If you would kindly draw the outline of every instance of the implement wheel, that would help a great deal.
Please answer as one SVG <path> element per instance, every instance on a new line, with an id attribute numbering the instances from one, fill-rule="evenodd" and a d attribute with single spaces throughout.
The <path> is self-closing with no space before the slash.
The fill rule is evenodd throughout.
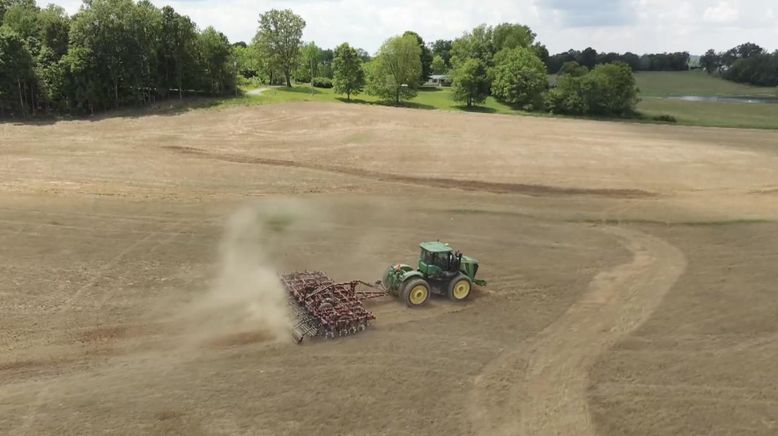
<path id="1" fill-rule="evenodd" d="M 470 278 L 463 274 L 460 274 L 449 283 L 447 295 L 450 299 L 456 302 L 461 302 L 466 300 L 470 296 L 472 289 L 472 282 Z"/>
<path id="2" fill-rule="evenodd" d="M 404 285 L 402 293 L 401 292 L 402 299 L 408 307 L 420 307 L 427 303 L 429 299 L 430 291 L 429 286 L 425 280 L 421 279 L 414 279 L 416 280 L 411 280 Z"/>

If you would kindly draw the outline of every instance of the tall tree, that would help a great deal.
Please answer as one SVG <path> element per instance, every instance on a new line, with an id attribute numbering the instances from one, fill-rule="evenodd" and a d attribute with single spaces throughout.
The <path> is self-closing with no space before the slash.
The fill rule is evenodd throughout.
<path id="1" fill-rule="evenodd" d="M 417 41 L 420 47 L 420 53 L 421 71 L 419 79 L 419 83 L 422 84 L 426 82 L 428 78 L 431 73 L 431 65 L 433 60 L 433 56 L 431 51 L 426 45 L 423 39 L 420 35 L 415 32 L 411 31 L 406 31 L 402 36 L 413 36 Z"/>
<path id="2" fill-rule="evenodd" d="M 322 50 L 313 41 L 305 44 L 301 47 L 300 62 L 300 66 L 295 75 L 298 80 L 305 82 L 311 82 L 314 78 L 319 76 L 319 72 L 322 61 Z"/>
<path id="3" fill-rule="evenodd" d="M 17 98 L 19 114 L 26 115 L 29 105 L 24 104 L 27 100 L 25 92 L 29 83 L 33 77 L 33 58 L 28 50 L 24 40 L 19 34 L 5 27 L 0 27 L 0 98 L 12 100 L 10 97 L 15 95 Z M 12 104 L 8 105 L 13 108 Z"/>
<path id="4" fill-rule="evenodd" d="M 525 48 L 532 46 L 535 40 L 536 35 L 528 26 L 512 23 L 503 23 L 494 27 L 493 32 L 493 40 L 495 52 L 498 52 L 504 49 Z"/>
<path id="5" fill-rule="evenodd" d="M 546 67 L 531 48 L 519 47 L 500 51 L 495 57 L 495 72 L 491 90 L 495 97 L 506 103 L 519 106 L 531 106 L 536 109 L 542 106 L 542 96 L 548 85 Z"/>
<path id="6" fill-rule="evenodd" d="M 114 107 L 118 107 L 120 103 L 120 97 L 125 94 L 131 74 L 130 68 L 136 60 L 131 57 L 135 45 L 131 40 L 134 32 L 131 31 L 129 17 L 132 17 L 135 5 L 132 0 L 93 0 L 85 4 L 74 17 L 71 27 L 70 38 L 71 46 L 88 50 L 93 58 L 96 71 L 101 83 L 105 83 L 107 89 L 100 95 L 110 95 Z M 92 102 L 106 108 L 107 101 L 102 98 Z"/>
<path id="7" fill-rule="evenodd" d="M 35 61 L 35 72 L 38 95 L 37 100 L 43 104 L 47 113 L 55 106 L 59 109 L 65 109 L 66 91 L 64 87 L 64 71 L 60 64 L 60 60 L 68 52 L 68 36 L 70 24 L 70 20 L 62 7 L 50 5 L 38 14 L 40 50 Z"/>
<path id="8" fill-rule="evenodd" d="M 263 56 L 267 58 L 271 67 L 281 70 L 286 78 L 286 87 L 291 87 L 291 76 L 299 62 L 302 33 L 306 24 L 302 17 L 296 15 L 290 10 L 273 10 L 260 14 L 258 31 L 255 37 L 255 42 Z"/>
<path id="9" fill-rule="evenodd" d="M 452 40 L 441 40 L 443 39 L 434 41 L 430 44 L 430 48 L 434 59 L 435 56 L 440 56 L 443 60 L 448 68 L 452 67 L 451 66 L 451 58 Z"/>
<path id="10" fill-rule="evenodd" d="M 233 49 L 238 65 L 238 74 L 247 79 L 253 78 L 259 76 L 261 68 L 261 64 L 259 60 L 257 51 L 251 46 L 244 47 L 240 45 L 233 45 Z"/>
<path id="11" fill-rule="evenodd" d="M 70 20 L 65 11 L 62 7 L 50 4 L 38 14 L 39 38 L 41 45 L 48 47 L 56 59 L 60 59 L 67 52 L 68 46 L 68 35 L 70 27 Z"/>
<path id="12" fill-rule="evenodd" d="M 362 61 L 357 51 L 345 42 L 336 48 L 333 64 L 334 76 L 334 86 L 335 92 L 342 94 L 346 94 L 349 101 L 352 94 L 359 94 L 363 89 L 365 82 L 364 72 L 362 66 Z"/>
<path id="13" fill-rule="evenodd" d="M 211 25 L 198 35 L 198 53 L 200 57 L 200 62 L 204 70 L 203 75 L 207 92 L 214 94 L 223 94 L 231 91 L 235 88 L 236 70 L 235 60 L 232 51 L 232 47 L 228 39 L 223 33 L 217 31 Z"/>
<path id="14" fill-rule="evenodd" d="M 128 51 L 127 56 L 131 63 L 127 67 L 128 74 L 126 81 L 129 86 L 128 92 L 135 103 L 152 103 L 156 100 L 157 91 L 161 85 L 159 70 L 161 47 L 163 34 L 162 27 L 163 16 L 161 11 L 149 0 L 141 0 L 131 9 L 132 13 L 128 20 L 128 27 L 131 34 L 128 41 Z"/>
<path id="15" fill-rule="evenodd" d="M 448 71 L 448 67 L 444 59 L 439 55 L 435 55 L 431 66 L 431 70 L 433 74 L 444 74 Z"/>
<path id="16" fill-rule="evenodd" d="M 195 26 L 188 16 L 182 16 L 169 6 L 165 6 L 162 10 L 162 38 L 160 58 L 162 68 L 164 93 L 173 88 L 177 89 L 178 97 L 182 99 L 185 86 L 185 75 L 195 69 L 196 55 L 197 31 Z"/>
<path id="17" fill-rule="evenodd" d="M 548 69 L 550 59 L 550 55 L 548 50 L 545 45 L 539 43 L 535 43 L 532 47 L 538 57 L 547 67 L 547 71 Z"/>
<path id="18" fill-rule="evenodd" d="M 15 32 L 29 43 L 29 38 L 36 38 L 38 35 L 38 17 L 39 9 L 34 2 L 27 2 L 17 1 L 10 4 L 5 11 L 1 24 L 9 28 Z"/>
<path id="19" fill-rule="evenodd" d="M 0 0 L 0 24 L 2 24 L 4 17 L 6 11 L 14 6 L 21 5 L 28 8 L 36 8 L 36 0 Z"/>
<path id="20" fill-rule="evenodd" d="M 492 27 L 481 25 L 453 41 L 451 49 L 451 63 L 453 67 L 453 78 L 454 100 L 466 102 L 468 106 L 485 101 L 486 96 L 488 96 L 491 84 L 491 76 L 490 72 L 493 65 L 494 48 Z"/>
<path id="21" fill-rule="evenodd" d="M 597 63 L 597 51 L 590 47 L 589 47 L 584 50 L 580 54 L 579 58 L 575 60 L 580 64 L 590 69 L 593 69 Z"/>
<path id="22" fill-rule="evenodd" d="M 703 69 L 710 74 L 712 74 L 720 69 L 721 63 L 721 58 L 713 49 L 709 49 L 700 59 L 700 64 Z"/>
<path id="23" fill-rule="evenodd" d="M 493 58 L 495 51 L 493 40 L 493 31 L 491 27 L 484 25 L 480 25 L 470 32 L 465 34 L 453 41 L 451 52 L 451 62 L 454 67 L 470 58 L 479 60 L 486 68 L 490 68 L 493 63 Z"/>
<path id="24" fill-rule="evenodd" d="M 474 58 L 470 58 L 459 62 L 453 72 L 453 96 L 454 100 L 466 103 L 467 107 L 471 107 L 475 104 L 483 103 L 489 94 L 489 85 L 486 68 L 480 60 Z"/>
<path id="25" fill-rule="evenodd" d="M 403 99 L 415 97 L 421 72 L 420 47 L 417 39 L 412 35 L 406 35 L 389 38 L 381 47 L 369 70 L 369 92 L 380 97 L 393 99 L 398 104 Z"/>

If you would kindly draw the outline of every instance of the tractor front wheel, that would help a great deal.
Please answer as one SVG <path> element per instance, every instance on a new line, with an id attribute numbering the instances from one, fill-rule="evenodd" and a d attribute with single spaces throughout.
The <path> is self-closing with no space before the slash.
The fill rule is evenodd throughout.
<path id="1" fill-rule="evenodd" d="M 447 294 L 450 299 L 456 302 L 460 302 L 466 300 L 470 296 L 472 288 L 472 282 L 470 278 L 463 274 L 460 274 L 449 283 L 448 290 Z"/>
<path id="2" fill-rule="evenodd" d="M 427 303 L 430 293 L 429 285 L 422 279 L 411 280 L 403 286 L 402 298 L 408 307 L 420 307 Z"/>

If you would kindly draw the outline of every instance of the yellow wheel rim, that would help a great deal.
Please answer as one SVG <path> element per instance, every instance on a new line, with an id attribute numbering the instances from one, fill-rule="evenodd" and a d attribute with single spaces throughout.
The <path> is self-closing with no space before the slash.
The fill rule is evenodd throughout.
<path id="1" fill-rule="evenodd" d="M 471 288 L 470 283 L 466 280 L 461 280 L 455 284 L 453 291 L 453 295 L 455 299 L 460 300 L 467 298 L 470 292 Z"/>
<path id="2" fill-rule="evenodd" d="M 409 296 L 410 302 L 414 305 L 418 305 L 424 303 L 428 296 L 428 291 L 426 287 L 422 285 L 416 285 L 411 291 Z"/>

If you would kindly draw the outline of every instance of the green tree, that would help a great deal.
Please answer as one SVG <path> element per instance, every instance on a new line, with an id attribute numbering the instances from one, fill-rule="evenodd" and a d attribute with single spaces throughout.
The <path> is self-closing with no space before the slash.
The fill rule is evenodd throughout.
<path id="1" fill-rule="evenodd" d="M 593 82 L 591 86 L 592 92 L 589 99 L 590 113 L 601 115 L 626 116 L 633 114 L 638 101 L 638 90 L 633 72 L 629 66 L 621 62 L 599 65 L 583 79 Z"/>
<path id="2" fill-rule="evenodd" d="M 353 48 L 345 42 L 336 48 L 333 64 L 334 76 L 334 86 L 335 92 L 347 95 L 347 99 L 350 100 L 350 96 L 358 94 L 363 90 L 365 82 L 365 77 L 361 59 L 357 50 Z"/>
<path id="3" fill-rule="evenodd" d="M 578 63 L 592 70 L 595 67 L 597 58 L 597 51 L 590 47 L 589 47 L 582 51 L 577 61 Z"/>
<path id="4" fill-rule="evenodd" d="M 64 110 L 65 106 L 64 70 L 59 63 L 68 50 L 68 36 L 70 24 L 70 20 L 63 8 L 53 5 L 47 7 L 38 13 L 38 39 L 40 43 L 40 49 L 35 59 L 36 100 L 44 105 L 46 112 L 50 112 L 53 105 L 57 109 Z"/>
<path id="5" fill-rule="evenodd" d="M 68 46 L 68 35 L 70 28 L 70 20 L 63 8 L 52 4 L 38 13 L 39 39 L 42 45 L 51 49 L 54 58 L 58 60 L 67 52 Z"/>
<path id="6" fill-rule="evenodd" d="M 92 57 L 97 83 L 105 87 L 104 91 L 92 93 L 91 105 L 106 108 L 110 105 L 111 100 L 114 107 L 120 106 L 120 97 L 126 93 L 131 66 L 135 59 L 130 59 L 134 44 L 130 41 L 133 35 L 129 19 L 133 14 L 132 9 L 136 6 L 131 0 L 94 0 L 85 4 L 73 18 L 70 34 L 70 43 L 73 48 L 82 48 L 87 50 Z M 81 50 L 80 55 L 87 52 Z"/>
<path id="7" fill-rule="evenodd" d="M 425 83 L 428 79 L 432 69 L 431 66 L 433 60 L 433 56 L 431 51 L 426 45 L 422 37 L 415 32 L 411 31 L 406 31 L 402 36 L 413 36 L 417 41 L 419 45 L 420 49 L 420 54 L 421 70 L 419 80 L 419 84 Z"/>
<path id="8" fill-rule="evenodd" d="M 479 59 L 470 58 L 462 62 L 458 62 L 453 74 L 453 97 L 456 101 L 465 102 L 468 107 L 484 102 L 489 93 L 489 83 L 485 67 Z"/>
<path id="9" fill-rule="evenodd" d="M 192 80 L 187 78 L 192 76 L 191 72 L 196 69 L 198 35 L 196 27 L 189 17 L 181 15 L 168 5 L 162 9 L 162 38 L 160 50 L 160 63 L 164 94 L 169 90 L 175 88 L 181 100 L 185 88 L 196 88 Z"/>
<path id="10" fill-rule="evenodd" d="M 437 40 L 430 44 L 430 48 L 434 59 L 435 56 L 440 56 L 445 63 L 447 68 L 451 68 L 451 60 L 452 40 L 444 40 L 440 39 L 442 40 Z"/>
<path id="11" fill-rule="evenodd" d="M 717 72 L 721 66 L 721 56 L 716 53 L 713 49 L 709 49 L 700 59 L 700 64 L 704 70 L 710 74 Z"/>
<path id="12" fill-rule="evenodd" d="M 505 103 L 521 106 L 530 106 L 537 108 L 542 105 L 542 96 L 548 85 L 546 67 L 531 48 L 519 47 L 500 51 L 495 57 L 495 66 L 494 79 L 491 89 L 493 95 Z"/>
<path id="13" fill-rule="evenodd" d="M 19 114 L 26 115 L 28 110 L 26 89 L 33 78 L 33 59 L 22 36 L 4 26 L 0 30 L 0 97 L 1 101 L 0 110 L 17 108 Z M 12 96 L 16 96 L 16 104 L 12 103 L 14 99 Z"/>
<path id="14" fill-rule="evenodd" d="M 570 61 L 564 63 L 559 71 L 558 75 L 570 75 L 576 77 L 580 77 L 585 75 L 589 72 L 588 68 L 579 64 L 575 61 Z"/>
<path id="15" fill-rule="evenodd" d="M 535 40 L 536 35 L 529 27 L 524 25 L 511 23 L 503 23 L 494 27 L 493 31 L 493 41 L 495 53 L 504 49 L 523 48 L 527 48 L 532 46 Z"/>
<path id="16" fill-rule="evenodd" d="M 444 59 L 440 55 L 436 55 L 433 59 L 431 66 L 431 70 L 433 74 L 444 74 L 448 72 L 448 67 Z"/>
<path id="17" fill-rule="evenodd" d="M 154 103 L 159 89 L 163 85 L 159 74 L 162 37 L 163 14 L 150 0 L 141 0 L 131 8 L 131 14 L 127 19 L 127 26 L 130 33 L 126 41 L 127 57 L 129 64 L 125 66 L 127 75 L 125 79 L 128 87 L 126 91 L 132 103 Z"/>
<path id="18" fill-rule="evenodd" d="M 589 113 L 589 108 L 588 99 L 591 92 L 590 86 L 591 82 L 583 80 L 583 76 L 578 76 L 567 74 L 559 76 L 555 87 L 546 95 L 546 107 L 551 113 L 575 115 L 583 115 Z M 587 67 L 579 67 L 584 69 Z"/>
<path id="19" fill-rule="evenodd" d="M 37 38 L 38 34 L 38 17 L 39 9 L 34 2 L 15 2 L 7 7 L 3 17 L 2 24 L 17 33 L 22 39 L 26 40 L 30 44 L 29 38 Z"/>
<path id="20" fill-rule="evenodd" d="M 4 19 L 4 16 L 7 10 L 15 6 L 20 5 L 30 8 L 36 8 L 36 0 L 0 0 L 0 23 L 1 25 Z"/>
<path id="21" fill-rule="evenodd" d="M 300 56 L 301 60 L 300 65 L 295 74 L 295 77 L 302 82 L 311 82 L 314 78 L 319 76 L 320 72 L 320 68 L 322 61 L 322 50 L 314 42 L 310 42 L 303 45 L 300 50 Z"/>
<path id="22" fill-rule="evenodd" d="M 259 28 L 254 40 L 263 57 L 267 58 L 268 64 L 270 68 L 282 71 L 286 80 L 286 87 L 292 87 L 291 80 L 292 74 L 299 62 L 302 33 L 306 23 L 300 16 L 296 15 L 290 10 L 278 10 L 274 9 L 259 15 Z"/>
<path id="23" fill-rule="evenodd" d="M 63 87 L 68 109 L 75 112 L 85 112 L 94 113 L 96 109 L 103 107 L 105 101 L 110 99 L 104 79 L 100 77 L 101 67 L 97 65 L 94 53 L 88 48 L 76 45 L 72 45 L 57 65 L 63 71 Z"/>
<path id="24" fill-rule="evenodd" d="M 259 76 L 262 67 L 258 57 L 258 52 L 254 47 L 250 46 L 243 47 L 239 45 L 237 46 L 233 46 L 233 50 L 238 64 L 238 74 L 247 79 Z"/>
<path id="25" fill-rule="evenodd" d="M 368 91 L 373 95 L 388 99 L 393 99 L 398 105 L 401 99 L 408 99 L 414 97 L 417 92 L 418 83 L 421 72 L 421 49 L 416 38 L 412 34 L 390 38 L 381 46 L 375 59 L 371 62 L 369 70 Z"/>
<path id="26" fill-rule="evenodd" d="M 638 100 L 638 91 L 632 70 L 627 64 L 621 62 L 599 65 L 593 70 L 582 76 L 576 76 L 569 74 L 560 75 L 557 85 L 547 96 L 546 103 L 549 110 L 555 113 L 560 113 L 580 115 L 628 116 L 634 113 Z"/>
<path id="27" fill-rule="evenodd" d="M 540 59 L 546 66 L 548 72 L 550 65 L 550 55 L 548 50 L 545 45 L 539 43 L 535 43 L 532 47 L 536 54 Z"/>
<path id="28" fill-rule="evenodd" d="M 481 25 L 453 41 L 451 51 L 451 65 L 456 68 L 458 64 L 472 58 L 480 61 L 486 68 L 490 68 L 493 62 L 493 58 L 495 51 L 493 41 L 493 32 L 491 27 L 485 25 Z"/>
<path id="29" fill-rule="evenodd" d="M 212 94 L 224 94 L 230 92 L 235 89 L 235 60 L 232 51 L 232 47 L 227 37 L 210 26 L 198 35 L 197 45 L 202 74 L 203 84 L 206 91 Z"/>

